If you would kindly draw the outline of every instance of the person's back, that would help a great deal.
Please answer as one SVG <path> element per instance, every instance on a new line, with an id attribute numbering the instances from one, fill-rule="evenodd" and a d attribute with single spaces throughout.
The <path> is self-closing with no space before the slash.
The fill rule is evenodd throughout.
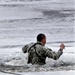
<path id="1" fill-rule="evenodd" d="M 46 42 L 46 39 L 44 34 L 40 34 L 37 36 L 37 42 L 36 43 L 30 43 L 30 44 L 26 45 L 22 49 L 23 52 L 25 53 L 28 52 L 28 65 L 29 63 L 32 63 L 32 64 L 39 64 L 39 65 L 42 65 L 46 63 L 46 57 L 48 57 L 51 58 L 55 60 L 59 59 L 60 56 L 62 55 L 63 52 L 62 51 L 65 47 L 63 44 L 60 47 L 59 51 L 57 53 L 48 48 L 47 48 L 44 46 Z M 44 38 L 41 38 L 42 40 L 40 40 L 40 38 L 38 37 L 43 36 Z M 45 39 L 44 39 L 45 38 Z"/>
<path id="2" fill-rule="evenodd" d="M 23 51 L 25 53 L 25 52 L 28 52 L 28 63 L 32 63 L 32 64 L 39 64 L 39 65 L 42 65 L 45 64 L 45 60 L 46 60 L 45 52 L 46 53 L 44 49 L 44 46 L 39 42 L 33 44 L 33 43 L 29 44 L 22 48 Z M 31 47 L 30 45 L 32 45 Z M 28 49 L 27 49 L 28 48 Z M 27 50 L 27 51 L 26 50 Z"/>

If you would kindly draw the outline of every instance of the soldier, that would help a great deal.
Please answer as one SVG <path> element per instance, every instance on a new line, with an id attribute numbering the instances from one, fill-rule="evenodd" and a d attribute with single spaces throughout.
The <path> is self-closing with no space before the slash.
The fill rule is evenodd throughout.
<path id="1" fill-rule="evenodd" d="M 38 34 L 37 38 L 37 42 L 36 43 L 32 43 L 25 45 L 22 49 L 23 53 L 27 53 L 28 51 L 28 62 L 26 63 L 30 64 L 28 63 L 35 64 L 42 65 L 46 64 L 46 57 L 51 58 L 55 60 L 60 59 L 58 58 L 62 55 L 63 51 L 64 47 L 65 49 L 65 45 L 63 44 L 60 45 L 60 50 L 59 48 L 58 52 L 55 52 L 50 49 L 45 47 L 46 41 L 46 36 L 43 34 Z"/>

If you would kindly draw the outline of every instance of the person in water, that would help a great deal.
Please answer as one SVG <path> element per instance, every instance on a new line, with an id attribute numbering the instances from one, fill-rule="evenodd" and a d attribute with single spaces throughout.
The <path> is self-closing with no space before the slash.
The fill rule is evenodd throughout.
<path id="1" fill-rule="evenodd" d="M 49 58 L 51 58 L 55 60 L 59 59 L 59 57 L 63 54 L 63 50 L 65 47 L 65 45 L 63 44 L 61 44 L 59 49 L 58 52 L 52 51 L 52 49 L 45 47 L 46 42 L 46 38 L 45 34 L 41 34 L 43 33 L 37 35 L 37 42 L 36 43 L 32 43 L 25 45 L 22 49 L 23 53 L 27 53 L 28 51 L 28 63 L 27 61 L 28 65 L 30 62 L 32 65 L 35 64 L 42 65 L 46 64 L 46 60 L 47 56 Z"/>

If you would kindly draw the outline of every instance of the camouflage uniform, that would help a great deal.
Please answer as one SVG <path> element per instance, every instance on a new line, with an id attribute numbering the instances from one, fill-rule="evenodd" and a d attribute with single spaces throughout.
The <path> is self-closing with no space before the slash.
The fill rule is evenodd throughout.
<path id="1" fill-rule="evenodd" d="M 62 50 L 59 50 L 57 53 L 48 48 L 46 48 L 46 47 L 41 44 L 43 43 L 38 42 L 36 43 L 31 43 L 27 45 L 25 45 L 22 49 L 23 53 L 24 53 L 28 52 L 28 63 L 36 64 L 43 65 L 47 62 L 44 61 L 46 61 L 46 57 L 51 58 L 55 60 L 59 59 L 59 58 L 62 54 L 63 53 Z"/>

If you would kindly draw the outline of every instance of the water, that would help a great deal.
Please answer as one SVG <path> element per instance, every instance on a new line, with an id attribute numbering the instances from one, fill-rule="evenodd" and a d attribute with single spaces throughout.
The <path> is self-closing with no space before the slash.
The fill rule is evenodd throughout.
<path id="1" fill-rule="evenodd" d="M 9 1 L 5 0 L 0 2 L 0 62 L 1 66 L 0 70 L 22 72 L 39 71 L 48 71 L 53 70 L 51 71 L 64 70 L 74 70 L 75 63 L 74 59 L 75 60 L 74 56 L 75 56 L 74 46 L 75 42 L 74 37 L 75 33 L 74 32 L 74 24 L 75 20 L 74 15 L 75 15 L 74 2 L 73 0 L 53 0 L 36 0 L 38 1 L 30 0 L 19 1 L 7 0 Z M 36 42 L 36 37 L 38 33 L 42 33 L 46 34 L 47 38 L 47 46 L 51 48 L 56 51 L 58 50 L 58 46 L 62 43 L 64 43 L 66 46 L 66 48 L 63 55 L 62 56 L 58 61 L 53 61 L 55 60 L 49 59 L 47 57 L 47 64 L 43 66 L 39 66 L 37 65 L 33 66 L 30 64 L 26 64 L 27 60 L 27 54 L 23 54 L 21 50 L 22 46 L 31 42 Z M 67 59 L 68 58 L 70 59 Z"/>

